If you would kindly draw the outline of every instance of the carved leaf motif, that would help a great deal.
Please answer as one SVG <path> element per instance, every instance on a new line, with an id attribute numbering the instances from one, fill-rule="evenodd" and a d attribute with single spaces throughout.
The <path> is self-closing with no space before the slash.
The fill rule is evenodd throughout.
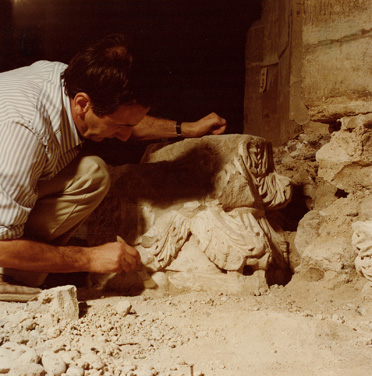
<path id="1" fill-rule="evenodd" d="M 270 261 L 271 250 L 265 234 L 254 217 L 249 211 L 234 218 L 226 213 L 221 208 L 211 208 L 199 213 L 194 219 L 191 226 L 191 232 L 196 236 L 200 243 L 200 247 L 210 260 L 216 264 L 219 268 L 229 270 L 239 270 L 245 265 L 251 265 L 261 269 L 265 269 Z M 262 259 L 264 261 L 262 266 Z"/>
<path id="2" fill-rule="evenodd" d="M 155 271 L 163 269 L 167 266 L 177 257 L 178 253 L 184 244 L 190 233 L 190 219 L 175 211 L 172 211 L 158 218 L 154 225 L 150 228 L 148 232 L 143 235 L 140 244 L 144 248 L 146 249 L 146 257 L 142 257 L 143 261 L 147 267 Z"/>
<path id="3" fill-rule="evenodd" d="M 355 260 L 355 265 L 357 272 L 366 278 L 370 281 L 372 281 L 372 221 L 367 221 L 363 222 L 359 221 L 352 225 L 354 232 L 352 238 L 352 242 L 354 249 L 358 252 L 357 256 Z"/>

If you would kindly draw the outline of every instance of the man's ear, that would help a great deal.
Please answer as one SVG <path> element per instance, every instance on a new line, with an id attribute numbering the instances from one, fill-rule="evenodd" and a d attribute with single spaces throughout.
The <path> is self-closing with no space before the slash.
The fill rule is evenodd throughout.
<path id="1" fill-rule="evenodd" d="M 78 92 L 73 99 L 73 103 L 75 111 L 75 113 L 79 116 L 84 116 L 87 112 L 92 106 L 92 104 L 89 95 L 83 92 Z"/>

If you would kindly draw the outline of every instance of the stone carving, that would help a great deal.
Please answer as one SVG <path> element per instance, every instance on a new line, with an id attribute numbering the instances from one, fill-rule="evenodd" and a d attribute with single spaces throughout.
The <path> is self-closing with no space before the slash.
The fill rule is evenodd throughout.
<path id="1" fill-rule="evenodd" d="M 208 136 L 198 139 L 189 139 L 172 143 L 159 143 L 148 146 L 140 164 L 112 168 L 113 185 L 109 194 L 87 223 L 87 229 L 91 243 L 113 240 L 118 234 L 139 250 L 144 267 L 151 273 L 161 271 L 179 271 L 181 260 L 193 263 L 187 266 L 187 270 L 217 273 L 228 271 L 242 272 L 246 266 L 251 272 L 267 269 L 269 265 L 279 269 L 285 269 L 288 263 L 287 244 L 282 234 L 274 230 L 266 217 L 267 211 L 275 211 L 285 206 L 291 198 L 292 190 L 290 180 L 275 171 L 270 143 L 261 138 L 247 135 L 225 135 L 221 136 Z M 191 257 L 181 257 L 183 252 L 190 252 L 190 246 L 194 249 Z M 207 262 L 212 267 L 206 267 Z"/>
<path id="2" fill-rule="evenodd" d="M 372 221 L 367 221 L 363 222 L 359 221 L 353 224 L 352 227 L 354 231 L 352 238 L 352 242 L 353 246 L 357 253 L 357 256 L 355 260 L 355 266 L 358 273 L 363 276 L 371 282 L 372 282 Z"/>
<path id="3" fill-rule="evenodd" d="M 185 141 L 163 147 L 174 150 L 173 158 L 177 158 L 177 151 L 196 146 L 200 148 L 218 143 L 220 147 L 226 146 L 219 151 L 230 154 L 230 161 L 226 162 L 219 171 L 213 171 L 216 175 L 209 194 L 197 201 L 186 201 L 174 209 L 168 210 L 154 220 L 145 234 L 139 236 L 134 243 L 140 251 L 143 262 L 148 268 L 154 271 L 162 270 L 169 266 L 181 250 L 186 241 L 192 235 L 197 239 L 199 247 L 218 268 L 231 271 L 242 271 L 246 264 L 254 270 L 266 270 L 269 264 L 273 263 L 277 268 L 284 268 L 287 264 L 287 245 L 283 238 L 274 231 L 265 216 L 265 210 L 272 210 L 280 208 L 287 204 L 291 196 L 290 180 L 277 174 L 274 169 L 270 145 L 263 139 L 250 136 L 222 136 L 221 140 L 215 137 L 206 137 L 201 141 L 188 143 Z M 162 163 L 160 155 L 165 151 L 160 149 L 159 157 L 156 151 L 147 153 L 143 160 L 153 163 Z M 153 218 L 157 216 L 147 212 L 145 216 Z M 236 192 L 236 196 L 231 194 L 229 187 Z M 208 179 L 204 182 L 208 185 L 212 182 Z M 192 181 L 192 171 L 190 171 L 190 181 Z M 231 148 L 225 148 L 229 143 Z"/>

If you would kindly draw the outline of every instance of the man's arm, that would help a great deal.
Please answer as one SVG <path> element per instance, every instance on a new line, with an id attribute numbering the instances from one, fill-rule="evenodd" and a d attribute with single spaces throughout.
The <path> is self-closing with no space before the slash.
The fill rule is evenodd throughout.
<path id="1" fill-rule="evenodd" d="M 136 249 L 123 242 L 117 242 L 107 243 L 101 246 L 93 247 L 63 246 L 55 246 L 44 243 L 21 239 L 16 239 L 12 240 L 0 240 L 0 265 L 5 268 L 11 268 L 26 271 L 57 273 L 79 272 L 112 273 L 126 272 L 135 269 L 136 265 L 140 263 L 140 256 Z"/>
<path id="2" fill-rule="evenodd" d="M 172 120 L 159 119 L 151 116 L 145 116 L 144 119 L 133 128 L 132 139 L 141 140 L 145 140 L 177 137 L 176 126 L 176 121 Z M 181 122 L 181 133 L 182 137 L 199 137 L 208 134 L 219 135 L 224 133 L 226 128 L 226 120 L 214 113 L 212 113 L 195 122 Z"/>

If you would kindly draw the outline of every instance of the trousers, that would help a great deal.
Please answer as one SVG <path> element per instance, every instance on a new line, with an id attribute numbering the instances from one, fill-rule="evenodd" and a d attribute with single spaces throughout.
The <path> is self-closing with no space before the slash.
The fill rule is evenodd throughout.
<path id="1" fill-rule="evenodd" d="M 50 180 L 40 180 L 37 185 L 38 193 L 38 199 L 25 224 L 24 238 L 60 246 L 66 245 L 69 240 L 77 229 L 100 203 L 108 192 L 110 185 L 110 177 L 105 163 L 100 157 L 81 154 Z M 49 273 L 30 272 L 7 268 L 0 268 L 1 273 L 29 286 L 40 286 L 45 280 Z"/>

